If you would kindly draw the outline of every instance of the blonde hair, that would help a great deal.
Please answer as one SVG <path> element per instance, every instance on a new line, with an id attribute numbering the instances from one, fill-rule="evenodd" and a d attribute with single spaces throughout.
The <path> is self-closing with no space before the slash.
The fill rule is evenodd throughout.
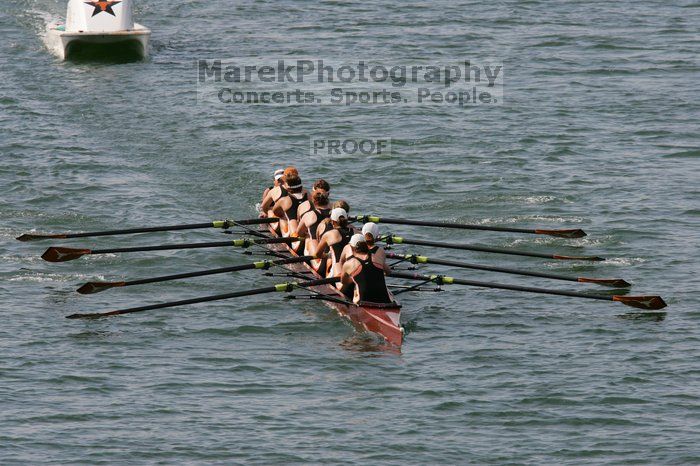
<path id="1" fill-rule="evenodd" d="M 338 200 L 334 202 L 332 207 L 335 208 L 340 208 L 344 209 L 348 214 L 350 210 L 350 207 L 346 200 Z"/>

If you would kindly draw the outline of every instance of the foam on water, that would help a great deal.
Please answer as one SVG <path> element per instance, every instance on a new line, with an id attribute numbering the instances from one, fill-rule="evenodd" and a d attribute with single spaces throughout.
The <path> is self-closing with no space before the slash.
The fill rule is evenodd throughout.
<path id="1" fill-rule="evenodd" d="M 29 282 L 43 283 L 44 282 L 68 282 L 72 283 L 77 282 L 80 280 L 105 280 L 105 277 L 101 275 L 96 276 L 81 274 L 62 274 L 38 272 L 21 272 L 14 276 L 8 279 L 8 281 Z"/>

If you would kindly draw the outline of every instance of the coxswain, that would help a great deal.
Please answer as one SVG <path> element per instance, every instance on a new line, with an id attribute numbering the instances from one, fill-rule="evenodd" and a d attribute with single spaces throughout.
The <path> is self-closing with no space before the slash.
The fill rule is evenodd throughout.
<path id="1" fill-rule="evenodd" d="M 349 243 L 352 249 L 352 255 L 348 257 L 342 268 L 341 277 L 341 291 L 347 296 L 352 289 L 352 299 L 356 304 L 364 303 L 387 304 L 394 301 L 386 285 L 385 275 L 383 264 L 379 263 L 371 252 L 363 234 L 355 234 L 351 238 Z"/>
<path id="2" fill-rule="evenodd" d="M 298 226 L 296 232 L 292 232 L 292 236 L 305 237 L 304 252 L 305 255 L 313 255 L 317 248 L 319 242 L 318 227 L 324 220 L 329 218 L 332 210 L 328 197 L 328 192 L 321 190 L 316 190 L 311 194 L 310 205 L 310 209 L 300 217 L 298 215 Z M 317 271 L 321 269 L 322 261 L 319 259 L 311 261 L 311 264 Z M 324 274 L 326 269 L 323 269 Z"/>
<path id="3" fill-rule="evenodd" d="M 297 218 L 302 218 L 303 215 L 311 209 L 312 205 L 312 201 L 314 194 L 318 191 L 322 191 L 326 193 L 328 198 L 330 194 L 330 186 L 328 182 L 323 179 L 318 179 L 314 184 L 310 195 L 308 200 L 300 204 L 298 209 Z"/>
<path id="4" fill-rule="evenodd" d="M 280 219 L 280 229 L 283 236 L 287 237 L 292 232 L 297 232 L 298 224 L 297 214 L 299 205 L 307 200 L 308 194 L 303 188 L 301 179 L 297 176 L 291 175 L 285 175 L 285 182 L 284 187 L 288 196 L 281 197 L 274 205 L 271 210 L 273 215 Z"/>
<path id="5" fill-rule="evenodd" d="M 340 276 L 341 269 L 339 260 L 343 249 L 348 243 L 353 233 L 352 229 L 349 225 L 346 211 L 341 208 L 335 208 L 331 211 L 330 218 L 330 224 L 331 228 L 326 230 L 319 238 L 319 243 L 314 254 L 318 258 L 322 258 L 326 251 L 330 249 L 330 261 L 326 261 L 326 266 L 322 265 L 319 274 L 322 270 L 326 271 L 325 276 Z"/>

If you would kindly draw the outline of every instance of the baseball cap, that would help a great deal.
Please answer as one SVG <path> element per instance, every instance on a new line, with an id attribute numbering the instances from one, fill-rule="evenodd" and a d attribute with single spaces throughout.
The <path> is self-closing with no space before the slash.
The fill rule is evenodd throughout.
<path id="1" fill-rule="evenodd" d="M 371 222 L 367 222 L 369 223 L 365 223 L 362 229 L 362 233 L 363 235 L 370 234 L 372 237 L 376 239 L 379 235 L 379 228 L 376 223 Z"/>
<path id="2" fill-rule="evenodd" d="M 354 234 L 350 239 L 349 244 L 353 247 L 357 247 L 358 243 L 365 242 L 364 234 Z"/>
<path id="3" fill-rule="evenodd" d="M 330 217 L 332 221 L 339 221 L 340 218 L 343 217 L 347 218 L 347 213 L 344 209 L 340 208 L 334 208 L 331 212 L 331 213 Z"/>

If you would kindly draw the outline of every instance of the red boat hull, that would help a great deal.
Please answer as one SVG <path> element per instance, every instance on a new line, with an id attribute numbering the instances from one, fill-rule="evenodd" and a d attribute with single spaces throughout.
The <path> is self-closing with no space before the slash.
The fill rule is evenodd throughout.
<path id="1" fill-rule="evenodd" d="M 404 330 L 400 323 L 400 306 L 396 305 L 387 306 L 381 305 L 374 306 L 364 303 L 360 305 L 348 302 L 346 297 L 334 285 L 321 285 L 310 288 L 316 292 L 344 302 L 339 302 L 332 300 L 324 300 L 324 303 L 333 309 L 340 315 L 349 319 L 357 328 L 374 333 L 384 338 L 387 342 L 400 347 L 403 341 Z M 285 267 L 291 271 L 308 275 L 310 280 L 324 278 L 306 263 L 287 264 Z M 279 244 L 272 244 L 267 247 L 271 250 L 286 255 L 298 256 L 298 254 L 287 245 L 283 243 Z M 278 236 L 274 230 L 270 229 L 271 236 Z"/>

